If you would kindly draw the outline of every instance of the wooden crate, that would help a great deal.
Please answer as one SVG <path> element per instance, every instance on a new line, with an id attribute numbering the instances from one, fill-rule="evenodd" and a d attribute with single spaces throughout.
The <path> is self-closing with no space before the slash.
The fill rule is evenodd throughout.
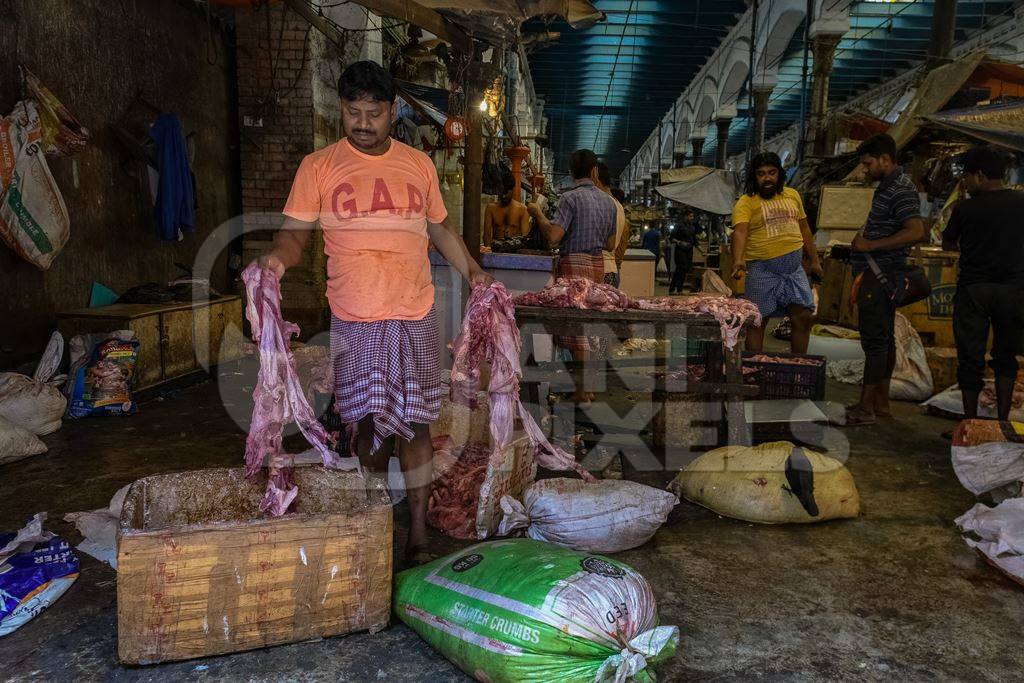
<path id="1" fill-rule="evenodd" d="M 126 664 L 146 664 L 208 656 L 386 627 L 389 618 L 392 575 L 392 508 L 384 483 L 376 478 L 365 481 L 356 474 L 302 466 L 295 471 L 299 493 L 295 513 L 270 520 L 257 510 L 266 482 L 247 482 L 241 469 L 213 469 L 153 476 L 135 482 L 127 495 L 118 531 L 118 655 Z"/>
<path id="2" fill-rule="evenodd" d="M 239 296 L 231 295 L 199 303 L 144 304 L 122 304 L 60 312 L 58 316 L 58 328 L 67 340 L 78 334 L 112 332 L 124 329 L 133 331 L 139 342 L 139 353 L 133 383 L 135 390 L 146 389 L 242 356 L 244 340 L 242 329 L 242 302 Z"/>

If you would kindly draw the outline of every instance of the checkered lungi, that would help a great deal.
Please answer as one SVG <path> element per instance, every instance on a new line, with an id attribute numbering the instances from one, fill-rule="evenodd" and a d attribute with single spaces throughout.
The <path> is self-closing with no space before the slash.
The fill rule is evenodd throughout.
<path id="1" fill-rule="evenodd" d="M 580 253 L 574 253 L 558 257 L 558 276 L 568 278 L 584 278 L 597 283 L 604 283 L 604 269 L 603 258 L 601 254 L 596 255 Z M 554 340 L 558 345 L 568 349 L 572 354 L 574 360 L 580 361 L 587 360 L 592 353 L 600 352 L 601 342 L 600 337 L 577 336 L 559 336 Z"/>
<path id="2" fill-rule="evenodd" d="M 744 297 L 757 305 L 764 321 L 771 317 L 785 314 L 789 305 L 798 304 L 810 309 L 814 310 L 814 298 L 808 279 L 802 265 L 802 250 L 797 250 L 775 258 L 748 262 L 747 268 Z"/>
<path id="3" fill-rule="evenodd" d="M 335 383 L 336 408 L 343 422 L 355 423 L 370 413 L 374 416 L 374 435 L 372 451 L 376 452 L 387 437 L 396 434 L 408 441 L 413 437 L 412 423 L 431 424 L 439 415 L 442 390 L 440 375 L 438 325 L 435 311 L 433 307 L 422 320 L 386 320 L 371 322 L 346 322 L 332 316 L 330 337 Z"/>

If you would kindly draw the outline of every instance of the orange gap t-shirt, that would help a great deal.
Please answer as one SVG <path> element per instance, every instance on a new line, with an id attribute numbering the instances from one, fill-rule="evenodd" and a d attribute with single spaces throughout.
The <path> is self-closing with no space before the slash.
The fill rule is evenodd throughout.
<path id="1" fill-rule="evenodd" d="M 306 156 L 298 169 L 283 214 L 304 222 L 319 222 L 323 232 L 327 266 L 327 297 L 332 313 L 341 320 L 367 322 L 389 319 L 420 320 L 430 311 L 434 297 L 428 254 L 427 222 L 441 223 L 447 216 L 435 167 L 427 155 L 392 138 L 388 151 L 379 156 L 365 155 L 343 140 Z"/>

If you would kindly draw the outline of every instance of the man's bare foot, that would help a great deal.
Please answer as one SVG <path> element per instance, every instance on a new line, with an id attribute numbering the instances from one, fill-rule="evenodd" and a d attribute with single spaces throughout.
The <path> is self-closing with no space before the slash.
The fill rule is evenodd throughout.
<path id="1" fill-rule="evenodd" d="M 404 561 L 404 567 L 410 568 L 422 565 L 437 559 L 437 555 L 431 552 L 427 544 L 423 543 L 414 545 L 410 544 L 406 546 Z"/>
<path id="2" fill-rule="evenodd" d="M 595 395 L 593 392 L 578 391 L 574 393 L 572 398 L 573 402 L 579 405 L 587 405 L 593 402 Z"/>
<path id="3" fill-rule="evenodd" d="M 847 407 L 846 414 L 845 426 L 862 426 L 875 424 L 876 420 L 875 412 L 866 410 L 860 406 Z"/>

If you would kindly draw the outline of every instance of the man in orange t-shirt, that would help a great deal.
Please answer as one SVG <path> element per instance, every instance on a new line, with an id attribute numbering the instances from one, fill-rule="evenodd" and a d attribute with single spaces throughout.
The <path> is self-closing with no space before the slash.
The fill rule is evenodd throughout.
<path id="1" fill-rule="evenodd" d="M 428 253 L 430 243 L 473 285 L 493 281 L 470 256 L 462 240 L 449 225 L 434 165 L 427 155 L 389 137 L 396 114 L 396 88 L 389 74 L 379 65 L 364 60 L 347 67 L 339 81 L 344 139 L 305 157 L 297 172 L 284 211 L 286 219 L 275 237 L 273 249 L 259 261 L 279 276 L 298 263 L 317 222 L 323 231 L 328 276 L 327 297 L 331 311 L 331 352 L 334 365 L 336 407 L 344 423 L 358 423 L 357 453 L 364 466 L 385 473 L 394 434 L 404 439 L 398 454 L 405 478 L 411 514 L 406 559 L 412 565 L 430 558 L 426 551 L 426 517 L 433 453 L 428 427 L 439 414 L 441 391 L 438 331 Z"/>

